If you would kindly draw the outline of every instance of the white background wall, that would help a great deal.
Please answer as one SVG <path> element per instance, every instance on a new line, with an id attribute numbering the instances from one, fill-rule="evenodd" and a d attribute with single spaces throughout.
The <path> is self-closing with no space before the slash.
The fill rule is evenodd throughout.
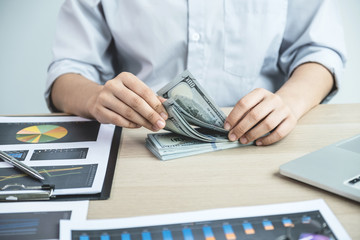
<path id="1" fill-rule="evenodd" d="M 0 114 L 21 114 L 44 113 L 49 112 L 46 106 L 43 95 L 45 87 L 45 83 L 47 67 L 51 60 L 51 47 L 55 32 L 55 28 L 57 13 L 63 0 L 0 0 L 0 103 Z"/>
<path id="2" fill-rule="evenodd" d="M 48 111 L 43 96 L 45 84 L 47 66 L 51 60 L 51 47 L 54 35 L 57 15 L 60 6 L 63 0 L 0 0 L 0 114 L 24 114 L 47 113 Z M 339 0 L 340 8 L 343 20 L 348 53 L 348 60 L 341 91 L 332 99 L 330 103 L 360 103 L 360 78 L 358 73 L 360 69 L 360 0 Z"/>

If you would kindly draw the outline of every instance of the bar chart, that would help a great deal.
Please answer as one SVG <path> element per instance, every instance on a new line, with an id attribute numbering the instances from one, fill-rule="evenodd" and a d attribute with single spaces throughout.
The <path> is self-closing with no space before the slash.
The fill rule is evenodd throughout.
<path id="1" fill-rule="evenodd" d="M 81 230 L 72 231 L 72 240 L 90 240 L 94 239 L 107 240 L 117 239 L 122 240 L 131 240 L 135 239 L 148 240 L 175 240 L 179 239 L 184 240 L 239 240 L 244 239 L 248 240 L 253 239 L 297 239 L 332 240 L 337 239 L 319 211 L 305 212 L 292 214 L 242 218 L 228 219 L 200 222 L 193 222 L 177 224 L 139 227 L 118 229 L 88 230 L 81 231 Z"/>

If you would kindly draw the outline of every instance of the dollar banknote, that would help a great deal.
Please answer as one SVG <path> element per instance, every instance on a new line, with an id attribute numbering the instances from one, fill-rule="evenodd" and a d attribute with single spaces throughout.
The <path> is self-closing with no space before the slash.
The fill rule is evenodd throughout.
<path id="1" fill-rule="evenodd" d="M 213 143 L 205 142 L 195 139 L 174 133 L 170 132 L 165 132 L 159 133 L 148 134 L 148 137 L 146 139 L 146 146 L 155 156 L 161 160 L 169 160 L 193 155 L 203 153 L 210 152 L 227 149 L 235 148 L 243 146 L 250 145 L 250 144 L 243 145 L 237 141 L 231 142 L 221 142 Z"/>
<path id="2" fill-rule="evenodd" d="M 167 99 L 163 104 L 167 111 L 169 117 L 166 121 L 166 125 L 165 129 L 172 133 L 158 133 L 148 134 L 146 141 L 146 147 L 157 157 L 162 160 L 165 160 L 213 151 L 244 146 L 237 141 L 233 142 L 228 140 L 228 131 L 223 128 L 226 116 L 200 85 L 187 69 L 172 81 L 157 92 L 161 96 Z"/>
<path id="3" fill-rule="evenodd" d="M 189 122 L 196 125 L 208 128 L 219 130 L 217 131 L 228 132 L 223 128 L 226 116 L 210 97 L 200 85 L 197 81 L 188 70 L 186 70 L 179 75 L 172 81 L 157 92 L 158 95 L 163 97 L 166 99 L 173 99 L 178 105 L 179 109 L 187 120 Z"/>
<path id="4" fill-rule="evenodd" d="M 204 127 L 200 128 L 196 128 L 192 127 L 190 123 L 185 119 L 181 112 L 177 103 L 173 99 L 169 99 L 163 103 L 164 107 L 166 108 L 170 118 L 166 121 L 166 125 L 165 129 L 169 130 L 176 133 L 205 142 L 221 142 L 228 141 L 227 133 L 217 131 L 213 128 L 206 128 Z"/>

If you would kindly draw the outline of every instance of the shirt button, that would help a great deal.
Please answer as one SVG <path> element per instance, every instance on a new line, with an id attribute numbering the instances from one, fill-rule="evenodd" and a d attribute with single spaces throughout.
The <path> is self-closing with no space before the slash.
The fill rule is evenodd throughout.
<path id="1" fill-rule="evenodd" d="M 192 40 L 195 41 L 199 41 L 200 39 L 200 34 L 198 33 L 193 33 L 192 36 Z"/>

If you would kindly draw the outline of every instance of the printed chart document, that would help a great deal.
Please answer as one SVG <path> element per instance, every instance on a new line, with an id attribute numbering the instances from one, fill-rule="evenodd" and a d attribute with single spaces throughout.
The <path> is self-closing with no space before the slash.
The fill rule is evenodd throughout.
<path id="1" fill-rule="evenodd" d="M 96 121 L 89 120 L 84 118 L 71 116 L 52 116 L 50 117 L 0 117 L 0 149 L 38 171 L 45 179 L 43 182 L 34 179 L 21 172 L 5 162 L 0 161 L 0 189 L 7 185 L 23 184 L 27 187 L 36 186 L 43 184 L 50 184 L 55 185 L 54 195 L 62 195 L 93 194 L 101 192 L 103 185 L 107 167 L 115 126 L 111 125 L 101 124 Z"/>
<path id="2" fill-rule="evenodd" d="M 5 240 L 21 240 L 25 239 L 30 240 L 55 239 L 59 239 L 59 223 L 61 219 L 75 221 L 83 221 L 86 219 L 88 207 L 88 201 L 68 201 L 64 202 L 28 202 L 4 203 L 0 204 L 0 239 Z"/>
<path id="3" fill-rule="evenodd" d="M 75 239 L 87 240 L 90 239 L 120 239 L 124 240 L 133 239 L 190 239 L 194 240 L 201 239 L 228 239 L 294 239 L 309 240 L 313 239 L 322 240 L 339 239 L 346 240 L 350 238 L 334 215 L 323 200 L 312 200 L 312 201 L 245 207 L 208 210 L 192 212 L 169 214 L 139 217 L 116 219 L 90 220 L 81 222 L 69 221 L 60 221 L 60 239 L 66 240 Z"/>

